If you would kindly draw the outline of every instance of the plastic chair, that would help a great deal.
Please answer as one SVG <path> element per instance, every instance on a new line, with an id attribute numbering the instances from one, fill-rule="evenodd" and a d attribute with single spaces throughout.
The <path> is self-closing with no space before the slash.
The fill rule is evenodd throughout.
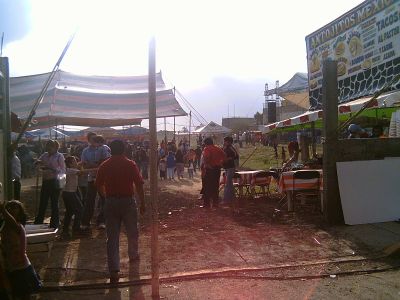
<path id="1" fill-rule="evenodd" d="M 293 197 L 292 195 L 293 204 L 295 204 L 298 197 L 301 196 L 308 199 L 313 196 L 314 196 L 317 201 L 317 205 L 320 205 L 320 172 L 313 170 L 299 170 L 294 172 L 293 179 Z M 298 181 L 305 180 L 313 180 L 314 178 L 315 182 L 309 183 L 311 182 L 303 183 Z M 301 184 L 306 185 L 306 188 L 295 189 L 295 187 L 301 185 Z M 297 181 L 297 186 L 296 184 Z"/>
<path id="2" fill-rule="evenodd" d="M 270 195 L 270 191 L 269 189 L 271 181 L 271 176 L 276 175 L 272 172 L 268 171 L 262 171 L 255 174 L 252 179 L 251 186 L 252 184 L 253 193 L 254 195 L 259 196 L 269 197 Z"/>
<path id="3" fill-rule="evenodd" d="M 240 175 L 238 173 L 234 173 L 233 178 L 233 184 L 236 198 L 240 198 L 241 195 L 240 190 L 242 184 L 242 180 Z"/>

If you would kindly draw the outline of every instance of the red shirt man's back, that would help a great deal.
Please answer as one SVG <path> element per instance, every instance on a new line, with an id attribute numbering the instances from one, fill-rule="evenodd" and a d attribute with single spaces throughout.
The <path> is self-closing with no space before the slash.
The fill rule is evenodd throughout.
<path id="1" fill-rule="evenodd" d="M 208 145 L 204 148 L 203 153 L 203 157 L 206 167 L 217 168 L 218 168 L 222 167 L 223 163 L 226 158 L 225 152 L 219 147 L 218 147 L 214 145 Z"/>
<path id="2" fill-rule="evenodd" d="M 109 197 L 126 197 L 133 196 L 134 192 L 133 184 L 138 185 L 143 185 L 143 179 L 134 161 L 130 160 L 123 155 L 113 155 L 112 157 L 102 163 L 99 168 L 97 174 L 96 181 L 96 185 L 100 190 L 104 185 L 106 196 Z"/>

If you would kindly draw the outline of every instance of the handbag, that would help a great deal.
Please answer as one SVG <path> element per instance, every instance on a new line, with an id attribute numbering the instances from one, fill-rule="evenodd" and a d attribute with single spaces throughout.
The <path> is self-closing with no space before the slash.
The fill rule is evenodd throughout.
<path id="1" fill-rule="evenodd" d="M 66 184 L 66 174 L 64 173 L 59 173 L 61 174 L 57 174 L 57 179 L 56 177 L 57 184 L 57 188 L 60 189 L 64 189 Z"/>

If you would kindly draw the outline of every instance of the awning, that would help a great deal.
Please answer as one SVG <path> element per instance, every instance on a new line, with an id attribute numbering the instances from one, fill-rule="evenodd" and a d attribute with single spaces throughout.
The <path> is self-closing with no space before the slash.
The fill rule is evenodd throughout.
<path id="1" fill-rule="evenodd" d="M 321 110 L 314 111 L 309 111 L 298 116 L 267 125 L 265 126 L 267 133 L 277 129 L 288 130 L 297 130 L 303 128 L 313 122 L 319 122 L 316 127 L 322 127 L 323 111 Z M 400 91 L 395 91 L 380 96 L 368 106 L 368 108 L 360 115 L 365 116 L 378 117 L 384 113 L 388 114 L 397 109 L 400 104 Z M 363 105 L 369 101 L 373 97 L 364 97 L 338 106 L 339 120 L 343 120 L 349 117 L 350 114 L 359 111 Z M 385 109 L 385 112 L 379 112 L 374 110 L 382 110 Z"/>
<path id="2" fill-rule="evenodd" d="M 86 76 L 69 73 L 59 70 L 54 77 L 42 102 L 37 109 L 31 128 L 40 128 L 61 125 L 96 126 L 116 126 L 140 124 L 140 120 L 149 118 L 148 111 L 148 76 Z M 22 119 L 27 117 L 49 74 L 50 73 L 29 76 L 17 77 L 10 78 L 10 109 Z M 166 117 L 187 115 L 176 99 L 173 88 L 168 88 L 165 84 L 160 73 L 156 73 L 156 105 L 157 117 Z"/>

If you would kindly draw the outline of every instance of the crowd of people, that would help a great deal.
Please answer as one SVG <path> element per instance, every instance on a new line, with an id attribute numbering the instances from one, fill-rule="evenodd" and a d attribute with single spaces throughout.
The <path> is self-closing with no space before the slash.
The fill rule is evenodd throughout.
<path id="1" fill-rule="evenodd" d="M 110 282 L 117 282 L 119 274 L 119 237 L 121 223 L 125 225 L 128 238 L 128 252 L 131 263 L 139 259 L 138 246 L 137 203 L 141 214 L 145 211 L 143 184 L 148 177 L 149 153 L 149 145 L 139 145 L 133 146 L 117 139 L 107 145 L 103 137 L 90 131 L 87 135 L 87 145 L 71 147 L 67 150 L 60 148 L 60 144 L 55 140 L 48 140 L 44 147 L 44 152 L 33 163 L 34 168 L 41 174 L 42 180 L 38 211 L 34 220 L 34 224 L 43 224 L 49 202 L 51 211 L 49 228 L 60 229 L 62 238 L 81 237 L 90 233 L 91 226 L 95 225 L 100 230 L 105 229 L 107 237 L 107 252 Z M 223 202 L 228 204 L 232 202 L 234 197 L 233 182 L 233 175 L 238 165 L 239 156 L 231 137 L 225 137 L 223 148 L 214 145 L 212 138 L 202 139 L 202 144 L 192 149 L 184 139 L 177 144 L 173 141 L 168 142 L 162 141 L 158 148 L 158 167 L 161 180 L 180 180 L 184 178 L 193 179 L 196 174 L 201 174 L 203 208 L 218 207 L 221 169 L 225 169 L 226 183 L 224 193 Z M 1 208 L 8 225 L 2 234 L 13 236 L 1 238 L 5 242 L 14 243 L 21 255 L 17 259 L 21 260 L 21 265 L 16 265 L 18 272 L 22 272 L 15 284 L 18 290 L 28 294 L 40 287 L 40 282 L 26 255 L 26 238 L 23 226 L 26 221 L 23 205 L 17 199 Z M 13 158 L 15 169 L 15 183 L 21 178 L 21 162 L 15 152 Z M 58 200 L 61 194 L 65 209 L 64 217 L 60 217 Z M 98 212 L 95 221 L 92 223 L 96 207 Z M 5 260 L 13 259 L 7 252 Z M 15 241 L 23 236 L 25 243 L 20 238 L 17 246 Z M 13 193 L 19 199 L 19 193 Z"/>
<path id="2" fill-rule="evenodd" d="M 47 141 L 44 148 L 45 152 L 32 163 L 42 175 L 42 181 L 38 213 L 34 219 L 34 224 L 43 224 L 48 204 L 50 202 L 51 213 L 49 227 L 60 228 L 62 238 L 69 238 L 73 236 L 86 236 L 95 225 L 100 230 L 106 230 L 108 264 L 110 275 L 110 282 L 117 282 L 119 274 L 119 243 L 120 225 L 124 223 L 128 236 L 128 250 L 130 262 L 139 260 L 138 241 L 137 214 L 145 211 L 143 184 L 148 177 L 149 155 L 149 144 L 134 145 L 118 140 L 113 141 L 108 145 L 102 136 L 90 131 L 87 135 L 87 144 L 70 147 L 66 153 L 61 153 L 59 143 L 54 140 Z M 175 181 L 184 178 L 193 179 L 195 174 L 199 174 L 202 182 L 201 197 L 205 209 L 215 208 L 221 205 L 232 205 L 235 198 L 233 178 L 239 167 L 239 153 L 240 145 L 238 137 L 225 136 L 222 147 L 215 145 L 211 136 L 204 139 L 192 149 L 184 139 L 177 144 L 173 140 L 168 142 L 162 141 L 158 148 L 158 168 L 160 180 Z M 300 151 L 298 142 L 289 142 L 287 149 L 290 155 L 287 160 L 285 147 L 282 147 L 283 168 L 290 167 L 298 161 Z M 23 267 L 30 276 L 32 283 L 37 281 L 36 273 L 29 263 L 24 263 Z M 221 172 L 224 171 L 224 190 L 221 204 L 219 196 Z M 60 219 L 59 212 L 59 199 L 60 193 L 65 207 L 65 215 Z M 25 222 L 16 214 L 13 222 Z M 15 172 L 15 179 L 21 178 L 21 173 Z M 23 211 L 22 205 L 17 200 L 16 204 Z M 14 155 L 15 164 L 17 165 L 18 156 Z M 96 208 L 98 213 L 92 223 Z M 3 211 L 8 209 L 2 206 Z"/>

